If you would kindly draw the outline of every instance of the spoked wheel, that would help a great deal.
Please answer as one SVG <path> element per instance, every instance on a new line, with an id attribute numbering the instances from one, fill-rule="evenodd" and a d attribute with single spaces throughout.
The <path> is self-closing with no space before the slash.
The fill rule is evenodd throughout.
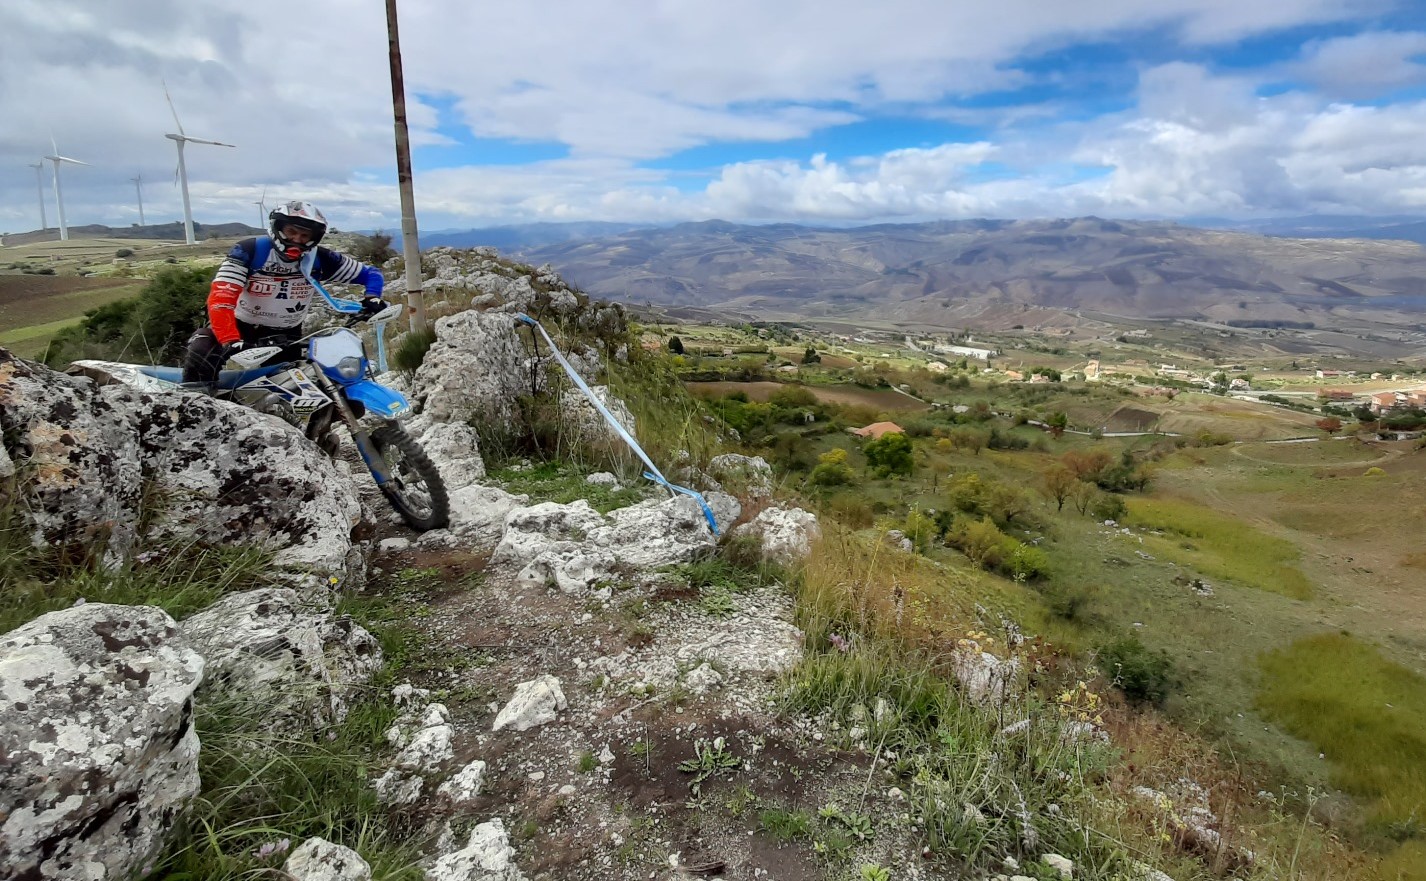
<path id="1" fill-rule="evenodd" d="M 418 531 L 423 531 L 445 527 L 450 519 L 447 493 L 436 468 L 416 442 L 399 425 L 386 424 L 372 432 L 369 437 L 376 454 L 381 457 L 390 479 L 380 486 L 388 501 L 409 526 Z"/>

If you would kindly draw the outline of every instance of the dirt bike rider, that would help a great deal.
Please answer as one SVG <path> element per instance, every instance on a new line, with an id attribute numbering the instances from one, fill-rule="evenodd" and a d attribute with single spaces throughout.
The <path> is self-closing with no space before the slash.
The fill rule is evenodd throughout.
<path id="1" fill-rule="evenodd" d="M 245 346 L 270 345 L 289 346 L 302 336 L 302 324 L 316 291 L 308 277 L 320 282 L 364 285 L 363 315 L 370 316 L 388 306 L 381 296 L 385 280 L 378 269 L 319 244 L 329 227 L 323 215 L 313 204 L 302 201 L 291 201 L 269 212 L 269 236 L 244 239 L 236 243 L 216 272 L 207 301 L 209 324 L 190 335 L 183 371 L 183 381 L 213 383 L 225 361 Z M 286 361 L 301 355 L 295 351 L 283 354 Z"/>

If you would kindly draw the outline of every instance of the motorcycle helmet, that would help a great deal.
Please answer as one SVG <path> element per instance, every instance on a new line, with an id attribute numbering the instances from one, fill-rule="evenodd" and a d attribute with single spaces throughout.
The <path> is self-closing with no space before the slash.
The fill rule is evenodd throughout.
<path id="1" fill-rule="evenodd" d="M 294 260 L 300 258 L 302 254 L 316 247 L 327 231 L 327 223 L 321 211 L 310 203 L 302 201 L 289 201 L 282 206 L 274 209 L 269 214 L 269 230 L 272 241 L 288 260 Z M 293 241 L 282 235 L 283 230 L 293 226 L 309 232 L 309 240 L 305 242 Z"/>

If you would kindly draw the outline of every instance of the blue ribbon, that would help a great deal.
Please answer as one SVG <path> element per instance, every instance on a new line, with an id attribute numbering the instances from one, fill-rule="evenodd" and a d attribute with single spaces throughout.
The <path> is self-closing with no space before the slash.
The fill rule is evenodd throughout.
<path id="1" fill-rule="evenodd" d="M 720 534 L 714 514 L 703 496 L 695 490 L 673 484 L 667 480 L 638 443 L 609 411 L 563 355 L 548 333 L 539 322 L 522 313 L 516 315 L 517 321 L 537 329 L 547 342 L 554 356 L 571 379 L 609 424 L 648 467 L 643 476 L 661 485 L 673 493 L 680 493 L 691 497 L 699 504 L 711 530 L 715 536 Z"/>

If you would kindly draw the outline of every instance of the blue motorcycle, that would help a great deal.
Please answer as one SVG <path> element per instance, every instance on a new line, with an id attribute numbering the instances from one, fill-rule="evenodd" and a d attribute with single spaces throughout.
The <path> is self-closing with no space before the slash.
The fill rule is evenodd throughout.
<path id="1" fill-rule="evenodd" d="M 285 350 L 278 346 L 261 346 L 237 352 L 232 359 L 242 369 L 221 371 L 214 387 L 205 386 L 202 390 L 279 417 L 304 430 L 305 435 L 326 453 L 335 457 L 341 446 L 336 431 L 345 426 L 374 480 L 392 507 L 410 527 L 421 532 L 446 526 L 449 519 L 448 496 L 437 469 L 417 443 L 395 420 L 412 409 L 402 393 L 377 383 L 363 338 L 349 328 L 362 318 L 359 304 L 333 298 L 317 285 L 332 308 L 349 315 L 345 327 L 322 329 L 298 341 L 304 347 L 303 357 L 268 365 Z M 391 305 L 370 318 L 375 328 L 380 369 L 385 371 L 384 325 L 402 314 L 401 305 Z M 183 386 L 181 368 L 136 366 L 137 372 L 163 383 Z M 376 418 L 381 424 L 369 431 L 363 418 Z"/>

